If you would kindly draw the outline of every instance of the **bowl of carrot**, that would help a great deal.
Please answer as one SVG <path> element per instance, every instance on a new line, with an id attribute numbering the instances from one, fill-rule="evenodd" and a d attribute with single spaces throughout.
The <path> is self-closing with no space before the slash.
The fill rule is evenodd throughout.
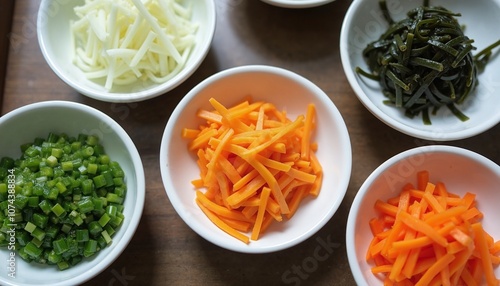
<path id="1" fill-rule="evenodd" d="M 394 156 L 377 168 L 365 181 L 354 199 L 348 218 L 346 234 L 348 259 L 355 281 L 361 285 L 498 285 L 500 274 L 500 228 L 497 222 L 500 212 L 498 208 L 500 176 L 500 166 L 482 155 L 462 148 L 442 145 L 434 145 L 411 149 Z"/>
<path id="2" fill-rule="evenodd" d="M 267 253 L 291 247 L 307 239 L 327 223 L 337 210 L 344 197 L 349 182 L 351 170 L 351 148 L 349 136 L 341 114 L 327 95 L 309 80 L 293 72 L 281 68 L 261 65 L 249 65 L 224 70 L 206 79 L 191 90 L 180 102 L 173 112 L 165 128 L 160 147 L 160 169 L 167 196 L 180 217 L 199 235 L 216 245 L 233 251 L 245 253 Z"/>

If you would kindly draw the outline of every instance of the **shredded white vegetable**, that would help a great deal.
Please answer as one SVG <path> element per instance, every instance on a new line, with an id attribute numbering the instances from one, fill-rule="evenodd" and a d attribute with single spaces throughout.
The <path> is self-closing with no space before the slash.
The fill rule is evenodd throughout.
<path id="1" fill-rule="evenodd" d="M 74 50 L 74 64 L 82 70 L 89 79 L 103 79 L 106 90 L 111 90 L 114 85 L 120 85 L 129 84 L 139 80 L 151 81 L 157 83 L 165 82 L 180 72 L 195 44 L 195 35 L 199 25 L 191 20 L 191 7 L 185 7 L 182 0 L 86 0 L 84 5 L 73 8 L 78 19 L 70 23 Z"/>

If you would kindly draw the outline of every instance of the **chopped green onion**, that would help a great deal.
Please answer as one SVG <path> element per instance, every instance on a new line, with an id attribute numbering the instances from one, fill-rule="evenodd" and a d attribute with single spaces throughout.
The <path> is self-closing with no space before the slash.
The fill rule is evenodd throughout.
<path id="1" fill-rule="evenodd" d="M 110 244 L 113 236 L 124 220 L 123 210 L 126 191 L 125 175 L 121 166 L 107 155 L 97 136 L 81 134 L 76 138 L 63 134 L 49 133 L 47 138 L 36 138 L 33 142 L 20 145 L 22 154 L 20 159 L 16 160 L 6 157 L 0 158 L 0 219 L 2 223 L 0 230 L 0 247 L 8 247 L 10 237 L 8 225 L 14 223 L 19 226 L 15 233 L 16 249 L 20 257 L 28 262 L 56 265 L 61 271 L 79 263 L 85 257 L 94 256 L 103 248 Z M 9 194 L 12 177 L 15 177 L 14 191 L 15 199 L 7 200 Z M 7 211 L 11 203 L 15 208 L 14 212 Z"/>

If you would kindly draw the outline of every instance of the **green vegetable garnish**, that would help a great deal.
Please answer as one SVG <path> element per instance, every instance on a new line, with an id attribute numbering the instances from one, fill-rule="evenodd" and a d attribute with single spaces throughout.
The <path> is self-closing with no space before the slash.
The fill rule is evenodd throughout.
<path id="1" fill-rule="evenodd" d="M 4 157 L 0 161 L 0 245 L 28 262 L 37 262 L 43 264 L 56 265 L 61 271 L 79 263 L 83 258 L 93 256 L 112 242 L 112 236 L 124 221 L 123 204 L 126 192 L 123 170 L 117 162 L 111 160 L 96 136 L 81 134 L 76 138 L 61 134 L 50 133 L 46 139 L 38 138 L 32 142 L 21 146 L 22 156 L 18 159 Z"/>
<path id="2" fill-rule="evenodd" d="M 385 0 L 380 0 L 379 5 L 385 18 L 390 25 L 386 32 L 376 41 L 372 42 L 364 49 L 363 54 L 371 72 L 364 71 L 359 67 L 355 68 L 357 73 L 370 79 L 380 82 L 384 94 L 388 99 L 383 102 L 405 109 L 406 116 L 413 117 L 422 114 L 424 124 L 431 124 L 429 111 L 435 114 L 440 107 L 445 106 L 462 121 L 470 119 L 455 106 L 464 102 L 478 83 L 477 74 L 483 70 L 489 59 L 494 48 L 500 45 L 500 40 L 494 43 L 473 57 L 471 51 L 477 49 L 472 45 L 474 40 L 467 37 L 463 32 L 463 28 L 455 18 L 461 15 L 450 11 L 443 7 L 430 7 L 428 1 L 424 1 L 423 5 L 409 11 L 405 19 L 395 22 L 391 17 Z"/>

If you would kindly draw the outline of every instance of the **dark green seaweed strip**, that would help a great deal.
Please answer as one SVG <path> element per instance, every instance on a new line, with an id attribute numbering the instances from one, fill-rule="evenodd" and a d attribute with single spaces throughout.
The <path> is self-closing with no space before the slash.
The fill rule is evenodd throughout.
<path id="1" fill-rule="evenodd" d="M 387 4 L 385 0 L 381 0 L 380 2 L 379 0 L 379 7 L 382 12 L 385 19 L 389 24 L 393 24 L 394 22 L 394 21 L 391 16 L 389 11 L 388 10 Z"/>

